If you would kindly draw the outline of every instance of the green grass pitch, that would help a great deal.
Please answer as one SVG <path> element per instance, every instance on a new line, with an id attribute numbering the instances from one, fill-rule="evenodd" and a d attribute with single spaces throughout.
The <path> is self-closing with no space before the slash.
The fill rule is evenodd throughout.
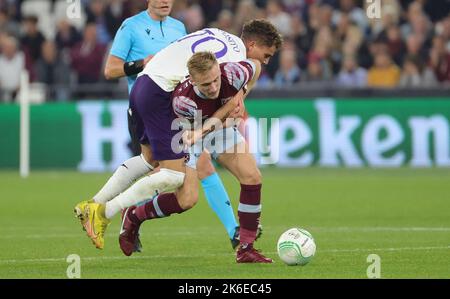
<path id="1" fill-rule="evenodd" d="M 255 246 L 274 259 L 275 264 L 235 264 L 235 257 L 224 229 L 205 201 L 202 192 L 197 206 L 183 214 L 146 222 L 141 232 L 144 251 L 131 257 L 123 256 L 118 246 L 117 236 L 120 220 L 117 216 L 107 230 L 104 250 L 95 250 L 71 212 L 77 202 L 91 197 L 108 178 L 108 174 L 82 174 L 74 172 L 33 172 L 27 180 L 20 179 L 17 172 L 0 172 L 0 278 L 66 278 L 67 256 L 74 254 L 81 256 L 81 278 L 367 278 L 368 256 L 375 253 L 381 258 L 381 278 L 450 278 L 450 169 L 323 169 L 319 168 L 299 169 L 269 169 L 263 169 L 263 208 L 261 220 L 265 232 Z M 283 264 L 276 254 L 276 242 L 281 233 L 292 227 L 302 227 L 311 232 L 317 244 L 316 256 L 309 265 L 289 267 Z M 221 170 L 221 174 L 236 210 L 239 194 L 239 185 L 231 175 Z"/>

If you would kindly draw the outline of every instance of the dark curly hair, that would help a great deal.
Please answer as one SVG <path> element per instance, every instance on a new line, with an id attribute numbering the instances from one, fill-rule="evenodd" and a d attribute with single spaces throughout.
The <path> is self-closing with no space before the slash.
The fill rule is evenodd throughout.
<path id="1" fill-rule="evenodd" d="M 254 40 L 258 43 L 270 47 L 275 46 L 278 51 L 283 43 L 283 39 L 281 35 L 278 31 L 273 24 L 266 20 L 262 19 L 255 19 L 249 21 L 244 24 L 241 37 L 245 41 Z"/>

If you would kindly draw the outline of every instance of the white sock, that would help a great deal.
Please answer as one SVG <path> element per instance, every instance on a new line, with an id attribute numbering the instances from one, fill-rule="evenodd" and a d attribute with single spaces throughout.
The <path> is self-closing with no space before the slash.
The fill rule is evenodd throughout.
<path id="1" fill-rule="evenodd" d="M 179 188 L 183 183 L 185 175 L 184 173 L 164 168 L 161 168 L 160 172 L 154 173 L 139 180 L 131 187 L 110 201 L 106 203 L 106 207 L 105 214 L 108 219 L 110 219 L 121 210 L 137 204 L 151 198 L 157 194 L 165 192 Z"/>
<path id="2" fill-rule="evenodd" d="M 93 198 L 96 203 L 105 203 L 109 201 L 131 186 L 135 181 L 148 173 L 154 169 L 150 164 L 146 162 L 143 156 L 136 156 L 131 158 L 126 161 L 119 167 L 117 169 L 107 182 L 102 188 Z"/>

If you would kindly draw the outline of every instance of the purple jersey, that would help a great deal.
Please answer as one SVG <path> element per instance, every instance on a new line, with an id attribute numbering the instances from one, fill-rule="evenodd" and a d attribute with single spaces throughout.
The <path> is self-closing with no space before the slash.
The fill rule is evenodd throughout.
<path id="1" fill-rule="evenodd" d="M 245 88 L 246 84 L 253 78 L 255 71 L 255 67 L 254 63 L 248 60 L 244 61 L 236 62 L 228 62 L 220 64 L 221 76 L 221 86 L 218 98 L 216 99 L 207 99 L 193 86 L 189 79 L 179 84 L 175 89 L 172 95 L 172 106 L 174 111 L 177 116 L 191 120 L 195 118 L 201 110 L 203 120 L 210 117 L 221 107 L 226 103 L 241 90 Z"/>

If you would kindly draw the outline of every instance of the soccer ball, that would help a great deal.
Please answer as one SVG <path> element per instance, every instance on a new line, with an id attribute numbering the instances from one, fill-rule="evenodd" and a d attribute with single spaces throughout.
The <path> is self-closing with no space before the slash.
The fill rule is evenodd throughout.
<path id="1" fill-rule="evenodd" d="M 314 255 L 316 250 L 316 245 L 312 236 L 309 232 L 303 229 L 297 228 L 291 228 L 283 233 L 280 237 L 277 244 L 277 248 L 278 254 L 281 260 L 288 265 L 305 265 L 310 262 Z"/>

